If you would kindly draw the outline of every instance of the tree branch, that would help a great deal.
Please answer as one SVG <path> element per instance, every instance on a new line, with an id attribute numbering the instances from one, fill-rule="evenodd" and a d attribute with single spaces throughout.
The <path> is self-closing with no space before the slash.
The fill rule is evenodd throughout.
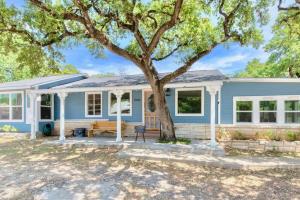
<path id="1" fill-rule="evenodd" d="M 179 19 L 179 13 L 180 13 L 183 1 L 184 0 L 177 0 L 175 4 L 174 9 L 172 16 L 170 20 L 166 22 L 160 27 L 159 28 L 154 35 L 149 45 L 149 55 L 151 55 L 154 50 L 159 42 L 160 40 L 160 39 L 165 32 L 171 28 L 176 25 L 176 24 Z"/>
<path id="2" fill-rule="evenodd" d="M 180 44 L 175 48 L 167 54 L 161 57 L 155 57 L 151 59 L 155 61 L 160 61 L 165 59 L 169 57 L 175 53 L 179 48 L 187 45 L 189 43 L 187 42 L 183 44 Z"/>
<path id="3" fill-rule="evenodd" d="M 114 44 L 106 35 L 95 27 L 92 21 L 89 16 L 88 12 L 88 8 L 83 5 L 80 0 L 77 0 L 76 3 L 82 13 L 84 21 L 82 23 L 85 27 L 87 29 L 88 33 L 91 37 L 92 38 L 96 39 L 98 42 L 104 46 L 109 50 L 121 56 L 126 58 L 134 63 L 143 71 L 144 71 L 144 69 L 141 64 L 140 60 L 134 55 L 123 49 Z"/>

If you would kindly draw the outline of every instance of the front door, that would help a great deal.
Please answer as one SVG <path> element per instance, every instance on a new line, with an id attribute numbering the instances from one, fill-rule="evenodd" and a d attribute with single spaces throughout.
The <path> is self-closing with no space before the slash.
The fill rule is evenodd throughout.
<path id="1" fill-rule="evenodd" d="M 159 117 L 156 111 L 156 107 L 154 101 L 154 95 L 152 91 L 144 91 L 144 115 L 146 129 L 150 131 L 155 131 L 159 130 L 160 126 L 160 122 Z"/>

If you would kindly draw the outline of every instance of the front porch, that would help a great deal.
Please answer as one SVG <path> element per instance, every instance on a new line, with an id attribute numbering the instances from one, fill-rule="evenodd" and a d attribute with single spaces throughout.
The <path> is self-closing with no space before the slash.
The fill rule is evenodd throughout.
<path id="1" fill-rule="evenodd" d="M 112 120 L 116 121 L 116 131 L 114 143 L 123 142 L 121 124 L 122 120 L 126 121 L 130 128 L 128 136 L 134 135 L 134 126 L 151 124 L 157 121 L 156 116 L 148 115 L 151 110 L 147 106 L 146 100 L 149 95 L 149 86 L 139 86 L 137 87 L 131 86 L 129 87 L 119 87 L 118 89 L 104 88 L 68 88 L 60 89 L 34 90 L 28 91 L 30 99 L 30 105 L 32 105 L 31 139 L 35 139 L 37 131 L 39 130 L 39 107 L 41 99 L 41 95 L 46 94 L 56 95 L 57 99 L 54 110 L 58 110 L 57 115 L 52 122 L 59 136 L 60 142 L 64 142 L 71 129 L 78 128 L 85 128 L 89 129 L 92 121 L 105 120 Z M 166 96 L 171 114 L 176 126 L 181 128 L 176 131 L 179 137 L 210 139 L 210 147 L 214 148 L 217 147 L 216 138 L 216 126 L 220 121 L 220 94 L 221 82 L 203 82 L 198 84 L 193 84 L 189 86 L 171 87 L 171 94 Z M 178 95 L 177 90 L 187 94 L 186 91 L 195 91 L 199 92 L 201 101 L 199 105 L 200 114 L 179 114 L 176 106 L 177 100 L 175 99 Z M 123 98 L 126 93 L 128 105 L 124 110 Z M 199 132 L 199 130 L 205 130 L 201 133 L 204 137 L 195 136 L 195 132 Z M 93 103 L 92 109 L 90 114 L 90 96 Z M 147 120 L 147 116 L 154 117 L 154 120 Z M 84 126 L 80 125 L 84 121 Z M 154 124 L 153 128 L 158 128 Z M 114 103 L 112 107 L 112 100 Z"/>
<path id="2" fill-rule="evenodd" d="M 49 145 L 62 145 L 68 147 L 82 147 L 105 148 L 116 148 L 120 150 L 126 150 L 131 149 L 136 151 L 141 150 L 149 150 L 155 153 L 156 152 L 162 151 L 170 153 L 174 153 L 187 154 L 187 153 L 192 154 L 197 154 L 201 155 L 206 154 L 217 156 L 224 156 L 225 152 L 222 146 L 216 144 L 215 148 L 211 148 L 210 140 L 195 140 L 197 139 L 192 140 L 191 144 L 187 145 L 181 144 L 166 144 L 158 143 L 157 139 L 146 139 L 145 144 L 142 139 L 143 138 L 139 138 L 136 142 L 134 137 L 124 137 L 122 142 L 116 142 L 114 137 L 95 137 L 93 138 L 69 137 L 63 141 L 57 140 L 58 139 L 45 140 L 42 144 Z"/>

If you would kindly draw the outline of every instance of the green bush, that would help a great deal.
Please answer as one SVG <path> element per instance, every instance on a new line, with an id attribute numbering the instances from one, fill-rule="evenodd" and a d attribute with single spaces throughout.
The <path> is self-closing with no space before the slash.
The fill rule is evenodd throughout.
<path id="1" fill-rule="evenodd" d="M 163 139 L 159 139 L 158 141 L 159 143 L 170 144 L 187 144 L 185 145 L 191 144 L 191 139 L 185 138 L 177 138 L 176 141 L 167 140 Z"/>
<path id="2" fill-rule="evenodd" d="M 296 133 L 291 131 L 288 131 L 286 135 L 286 140 L 289 141 L 295 141 L 299 139 L 300 137 L 300 133 Z"/>
<path id="3" fill-rule="evenodd" d="M 9 125 L 5 125 L 1 127 L 0 130 L 3 132 L 16 132 L 19 130 L 13 126 Z"/>
<path id="4" fill-rule="evenodd" d="M 280 141 L 282 140 L 282 137 L 277 133 L 272 131 L 272 130 L 268 130 L 270 131 L 260 133 L 256 133 L 255 136 L 255 138 L 256 140 L 261 139 L 269 140 Z"/>

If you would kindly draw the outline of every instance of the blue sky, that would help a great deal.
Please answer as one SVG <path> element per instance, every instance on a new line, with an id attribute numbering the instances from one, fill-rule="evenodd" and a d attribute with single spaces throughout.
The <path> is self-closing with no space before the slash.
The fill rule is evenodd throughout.
<path id="1" fill-rule="evenodd" d="M 203 58 L 193 65 L 192 70 L 201 69 L 218 69 L 226 74 L 233 74 L 244 69 L 249 61 L 255 58 L 265 61 L 269 54 L 263 51 L 263 45 L 257 49 L 250 47 L 242 47 L 237 44 L 231 44 L 226 46 L 228 47 L 219 46 L 213 50 L 210 54 Z M 107 51 L 105 58 L 96 58 L 82 45 L 69 49 L 65 49 L 62 51 L 65 57 L 65 63 L 70 63 L 77 67 L 81 72 L 90 74 L 91 75 L 101 73 L 114 73 L 119 74 L 120 72 L 128 74 L 136 74 L 141 72 L 135 65 L 123 58 Z M 269 24 L 265 27 L 263 27 L 263 32 L 266 42 L 272 37 L 271 28 L 277 15 L 276 9 L 274 7 Z M 165 72 L 174 70 L 178 66 L 170 59 L 158 65 L 157 66 L 159 72 Z M 20 7 L 24 5 L 24 0 L 7 0 L 7 3 Z"/>

